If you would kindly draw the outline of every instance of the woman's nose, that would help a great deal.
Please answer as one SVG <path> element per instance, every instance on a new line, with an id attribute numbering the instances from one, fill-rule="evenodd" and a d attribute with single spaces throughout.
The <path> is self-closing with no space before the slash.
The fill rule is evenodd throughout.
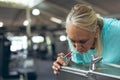
<path id="1" fill-rule="evenodd" d="M 75 46 L 76 50 L 80 50 L 82 47 L 82 45 L 78 43 L 74 43 L 74 48 Z"/>

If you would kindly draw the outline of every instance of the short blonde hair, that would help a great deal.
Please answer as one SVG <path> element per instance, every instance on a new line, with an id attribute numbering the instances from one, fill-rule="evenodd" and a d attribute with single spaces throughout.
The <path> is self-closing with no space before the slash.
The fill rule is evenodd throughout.
<path id="1" fill-rule="evenodd" d="M 68 23 L 69 25 L 69 23 L 75 25 L 80 28 L 91 32 L 95 32 L 97 27 L 98 27 L 99 24 L 101 27 L 101 22 L 100 18 L 97 17 L 96 13 L 92 8 L 91 6 L 84 4 L 76 4 L 71 10 L 66 19 L 66 28 Z M 100 35 L 98 34 L 96 42 L 96 53 L 99 57 L 100 56 L 102 51 L 101 42 Z"/>

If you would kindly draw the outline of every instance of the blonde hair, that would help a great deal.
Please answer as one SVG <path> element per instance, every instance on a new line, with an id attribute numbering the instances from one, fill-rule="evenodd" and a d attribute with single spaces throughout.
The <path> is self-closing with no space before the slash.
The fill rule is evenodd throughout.
<path id="1" fill-rule="evenodd" d="M 66 19 L 66 25 L 70 23 L 71 24 L 75 25 L 80 28 L 91 32 L 95 32 L 98 26 L 98 24 L 97 26 L 98 22 L 100 22 L 101 22 L 99 18 L 97 16 L 95 12 L 92 8 L 91 6 L 83 4 L 76 4 L 71 10 Z M 101 42 L 99 34 L 96 41 L 97 44 L 96 45 L 97 55 L 101 55 L 102 48 L 101 47 Z M 99 23 L 100 24 L 102 23 Z"/>

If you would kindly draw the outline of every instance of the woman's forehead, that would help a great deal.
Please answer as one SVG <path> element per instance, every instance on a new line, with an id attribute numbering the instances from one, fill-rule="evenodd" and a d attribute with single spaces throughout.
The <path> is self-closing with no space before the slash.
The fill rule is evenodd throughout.
<path id="1" fill-rule="evenodd" d="M 66 29 L 68 36 L 72 38 L 72 37 L 75 38 L 75 37 L 84 38 L 91 36 L 91 32 L 85 30 L 80 28 L 77 26 L 70 24 L 66 26 L 68 27 Z"/>

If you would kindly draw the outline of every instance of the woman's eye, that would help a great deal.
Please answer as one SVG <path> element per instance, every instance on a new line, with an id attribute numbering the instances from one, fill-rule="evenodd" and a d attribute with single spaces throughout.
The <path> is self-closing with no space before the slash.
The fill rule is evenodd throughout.
<path id="1" fill-rule="evenodd" d="M 72 43 L 77 43 L 84 44 L 89 40 L 81 40 L 77 41 L 71 40 Z"/>
<path id="2" fill-rule="evenodd" d="M 87 42 L 87 40 L 81 40 L 78 42 L 83 44 Z"/>
<path id="3" fill-rule="evenodd" d="M 75 43 L 75 41 L 71 40 L 72 43 Z"/>

